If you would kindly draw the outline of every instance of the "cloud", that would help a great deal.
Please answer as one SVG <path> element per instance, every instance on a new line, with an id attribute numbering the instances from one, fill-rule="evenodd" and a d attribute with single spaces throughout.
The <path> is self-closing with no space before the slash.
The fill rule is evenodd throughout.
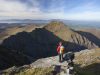
<path id="1" fill-rule="evenodd" d="M 13 1 L 1 0 L 0 1 L 0 11 L 5 12 L 12 12 L 16 11 L 14 12 L 19 11 L 26 11 L 27 7 L 23 4 L 19 3 L 21 2 Z"/>
<path id="2" fill-rule="evenodd" d="M 71 13 L 67 15 L 67 19 L 74 20 L 87 20 L 90 21 L 88 20 L 96 21 L 100 21 L 100 17 L 98 16 L 100 16 L 100 12 L 98 11 L 99 12 L 86 11 L 87 12 L 75 13 Z"/>
<path id="3" fill-rule="evenodd" d="M 84 3 L 78 6 L 73 7 L 71 10 L 71 11 L 78 12 L 93 11 L 99 11 L 100 10 L 99 7 L 100 6 L 98 6 L 92 1 L 90 2 Z"/>
<path id="4" fill-rule="evenodd" d="M 0 16 L 2 17 L 1 20 L 4 19 L 49 19 L 60 18 L 58 19 L 62 18 L 62 14 L 63 16 L 62 12 L 58 12 L 59 9 L 56 8 L 56 12 L 54 11 L 53 10 L 53 5 L 49 8 L 51 8 L 49 12 L 42 12 L 40 9 L 40 7 L 39 2 L 38 2 L 35 0 L 28 0 L 28 2 L 34 4 L 32 5 L 31 6 L 31 7 L 24 2 L 24 3 L 18 0 L 1 0 L 0 3 Z"/>
<path id="5" fill-rule="evenodd" d="M 84 2 L 80 2 L 79 0 L 73 1 L 75 0 L 0 0 L 0 18 L 1 16 L 0 20 L 5 19 L 63 19 L 78 20 L 99 20 L 100 22 L 100 17 L 99 19 L 100 13 L 100 8 L 99 8 L 100 6 L 96 4 L 99 2 L 90 1 L 88 0 L 89 1 L 84 0 Z"/>
<path id="6" fill-rule="evenodd" d="M 68 11 L 68 13 L 66 15 L 66 19 L 75 20 L 89 20 L 100 21 L 100 16 L 99 18 L 100 14 L 100 7 L 99 9 L 100 6 L 96 5 L 98 4 L 93 1 L 89 1 L 91 2 L 86 2 L 80 5 L 75 7 Z"/>
<path id="7" fill-rule="evenodd" d="M 2 18 L 3 20 L 6 16 L 6 20 L 8 18 L 24 18 L 22 19 L 26 18 L 30 18 L 34 16 L 32 15 L 36 16 L 36 15 L 41 13 L 40 9 L 39 8 L 38 6 L 37 8 L 38 4 L 34 1 L 36 0 L 29 0 L 27 1 L 33 4 L 31 7 L 28 7 L 30 6 L 25 3 L 18 0 L 0 0 L 0 16 L 2 16 L 1 20 Z M 38 17 L 38 16 L 37 15 L 37 17 Z M 4 18 L 3 19 L 3 17 L 4 17 Z"/>
<path id="8" fill-rule="evenodd" d="M 15 19 L 63 19 L 63 13 L 58 13 L 60 12 L 56 13 L 46 13 L 40 12 L 36 13 L 30 12 L 24 12 L 20 13 L 18 12 L 14 12 L 13 15 L 10 13 L 4 12 L 6 13 L 2 12 L 1 15 L 2 15 L 4 15 L 4 18 L 3 17 L 3 16 L 2 17 L 2 19 L 4 19 L 6 18 L 7 19 L 12 19 L 10 18 Z"/>

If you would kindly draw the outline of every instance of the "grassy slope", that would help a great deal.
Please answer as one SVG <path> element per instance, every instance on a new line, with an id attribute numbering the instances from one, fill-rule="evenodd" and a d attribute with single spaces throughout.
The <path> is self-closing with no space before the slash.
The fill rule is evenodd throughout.
<path id="1" fill-rule="evenodd" d="M 78 64 L 76 65 L 75 65 L 75 69 L 78 74 L 79 75 L 100 75 L 100 48 L 96 49 L 90 51 L 87 51 L 83 53 L 84 52 L 80 52 L 79 55 L 77 52 L 75 60 L 77 60 L 75 64 Z"/>
<path id="2" fill-rule="evenodd" d="M 6 30 L 1 33 L 0 34 L 0 40 L 2 40 L 6 38 L 7 38 L 12 35 L 16 35 L 17 33 L 25 31 L 26 32 L 30 32 L 36 28 L 38 26 L 34 25 L 30 25 L 22 27 L 18 27 L 16 26 L 11 28 L 7 28 Z"/>
<path id="3" fill-rule="evenodd" d="M 5 74 L 2 75 L 52 75 L 51 72 L 53 71 L 53 67 L 49 67 L 47 68 L 27 68 L 29 69 L 24 68 L 18 71 L 16 70 L 12 72 L 8 71 L 10 70 L 5 70 Z"/>

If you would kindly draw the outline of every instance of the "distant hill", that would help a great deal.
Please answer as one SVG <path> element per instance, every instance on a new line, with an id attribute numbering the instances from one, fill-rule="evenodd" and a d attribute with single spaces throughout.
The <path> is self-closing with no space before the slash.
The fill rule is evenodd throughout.
<path id="1" fill-rule="evenodd" d="M 9 24 L 18 24 L 16 25 L 21 24 L 46 24 L 52 21 L 61 21 L 72 28 L 76 29 L 81 28 L 95 28 L 99 29 L 100 27 L 100 22 L 98 21 L 88 21 L 74 20 L 70 20 L 60 19 L 56 19 L 42 20 L 40 18 L 40 20 L 26 19 L 9 19 L 5 20 L 0 20 L 0 25 L 1 23 L 6 24 L 6 23 Z M 2 27 L 4 27 L 3 25 Z"/>
<path id="2" fill-rule="evenodd" d="M 47 23 L 51 21 L 49 20 L 39 20 L 27 19 L 9 19 L 5 20 L 0 20 L 0 23 L 35 23 L 33 24 L 37 23 L 41 23 L 39 24 L 43 23 Z"/>

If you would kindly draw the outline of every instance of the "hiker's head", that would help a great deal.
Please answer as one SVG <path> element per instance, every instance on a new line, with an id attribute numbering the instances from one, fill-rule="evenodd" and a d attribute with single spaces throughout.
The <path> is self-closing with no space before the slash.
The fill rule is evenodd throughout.
<path id="1" fill-rule="evenodd" d="M 60 47 L 62 44 L 62 42 L 59 42 Z"/>

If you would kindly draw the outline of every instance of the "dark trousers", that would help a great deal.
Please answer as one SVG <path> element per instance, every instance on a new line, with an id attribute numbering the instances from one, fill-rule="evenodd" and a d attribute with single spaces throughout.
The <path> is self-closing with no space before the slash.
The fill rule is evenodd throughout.
<path id="1" fill-rule="evenodd" d="M 63 60 L 63 52 L 61 55 L 59 52 L 59 62 L 62 62 Z"/>

